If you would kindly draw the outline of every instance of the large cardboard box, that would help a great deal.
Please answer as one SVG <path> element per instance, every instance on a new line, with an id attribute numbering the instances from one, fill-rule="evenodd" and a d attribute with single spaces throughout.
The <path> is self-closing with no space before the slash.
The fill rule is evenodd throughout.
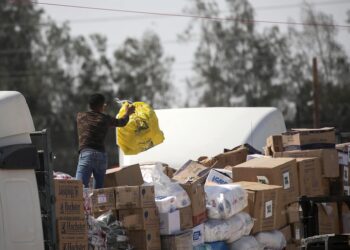
<path id="1" fill-rule="evenodd" d="M 316 196 L 328 195 L 328 188 L 322 184 L 322 175 L 321 171 L 320 158 L 298 158 L 297 160 L 299 180 L 299 186 L 300 196 L 306 195 L 311 197 Z"/>
<path id="2" fill-rule="evenodd" d="M 81 181 L 79 180 L 64 180 L 56 179 L 54 180 L 54 184 L 55 196 L 56 200 L 62 199 L 67 200 L 82 200 L 83 198 L 83 185 Z"/>
<path id="3" fill-rule="evenodd" d="M 87 224 L 85 218 L 81 218 L 83 219 L 67 220 L 57 220 L 57 231 L 58 241 L 66 240 L 87 241 Z"/>
<path id="4" fill-rule="evenodd" d="M 336 140 L 335 132 L 334 128 L 322 128 L 320 129 L 294 129 L 291 131 L 282 134 L 282 138 L 284 150 L 288 151 L 291 150 L 303 150 L 310 149 L 331 148 L 335 148 Z"/>
<path id="5" fill-rule="evenodd" d="M 193 250 L 192 241 L 192 230 L 188 230 L 178 234 L 177 235 L 161 236 L 161 249 L 164 250 Z"/>
<path id="6" fill-rule="evenodd" d="M 252 232 L 253 234 L 258 232 L 274 230 L 280 228 L 284 222 L 282 222 L 280 206 L 281 202 L 281 197 L 282 187 L 280 186 L 262 184 L 257 182 L 237 182 L 236 184 L 241 185 L 243 189 L 247 190 L 248 194 L 248 209 L 249 213 L 252 217 L 256 219 Z"/>
<path id="7" fill-rule="evenodd" d="M 180 215 L 180 227 L 182 231 L 193 228 L 192 211 L 192 210 L 191 206 L 187 206 L 189 207 L 181 208 L 179 209 Z"/>
<path id="8" fill-rule="evenodd" d="M 337 203 L 324 203 L 320 204 L 317 204 L 318 212 L 318 220 L 319 234 L 339 234 L 340 229 L 339 224 L 339 220 Z"/>
<path id="9" fill-rule="evenodd" d="M 127 186 L 138 186 L 143 184 L 144 182 L 142 176 L 141 170 L 139 164 L 134 164 L 136 165 L 127 166 L 122 168 L 118 168 L 108 169 L 105 176 L 104 185 L 106 187 Z"/>
<path id="10" fill-rule="evenodd" d="M 117 187 L 115 188 L 116 200 L 116 208 L 118 209 L 133 208 L 140 208 L 155 207 L 155 201 L 154 186 L 150 185 L 143 185 L 141 186 L 123 186 Z"/>
<path id="11" fill-rule="evenodd" d="M 87 239 L 85 240 L 63 240 L 58 242 L 58 250 L 88 250 L 88 241 Z"/>
<path id="12" fill-rule="evenodd" d="M 116 208 L 115 205 L 116 204 L 115 199 L 115 195 L 114 188 L 104 188 L 100 189 L 94 189 L 92 195 L 91 200 L 92 198 L 92 206 L 93 212 L 98 212 L 103 211 L 112 210 Z"/>
<path id="13" fill-rule="evenodd" d="M 167 213 L 161 213 L 159 214 L 160 222 L 160 234 L 163 235 L 169 235 L 177 233 L 180 231 L 180 215 L 179 210 L 175 210 L 175 211 Z"/>
<path id="14" fill-rule="evenodd" d="M 134 230 L 130 230 L 129 233 L 129 237 L 130 243 L 134 248 L 134 250 L 161 250 L 161 245 L 160 238 L 159 229 L 149 229 L 146 231 Z"/>
<path id="15" fill-rule="evenodd" d="M 156 208 L 139 208 L 137 209 L 122 209 L 118 211 L 118 216 L 120 221 L 121 220 L 122 221 L 124 226 L 128 229 L 135 230 L 146 230 L 156 228 L 159 230 L 159 223 L 160 221 L 158 212 Z"/>
<path id="16" fill-rule="evenodd" d="M 272 153 L 278 152 L 282 152 L 283 150 L 283 148 L 282 135 L 271 135 L 273 136 L 269 136 L 266 141 L 266 145 Z"/>
<path id="17" fill-rule="evenodd" d="M 84 218 L 84 203 L 82 199 L 78 200 L 63 200 L 59 199 L 58 201 L 57 199 L 55 205 L 56 219 L 75 219 L 75 218 L 79 219 Z"/>
<path id="18" fill-rule="evenodd" d="M 256 181 L 267 184 L 275 185 L 283 187 L 282 196 L 282 205 L 286 205 L 293 202 L 297 200 L 299 196 L 299 185 L 297 167 L 296 160 L 292 158 L 269 158 L 266 157 L 262 158 L 257 158 L 246 162 L 236 166 L 232 168 L 232 173 L 234 181 L 247 181 L 256 182 Z"/>
<path id="19" fill-rule="evenodd" d="M 339 177 L 339 173 L 338 156 L 337 151 L 334 149 L 320 149 L 316 150 L 310 150 L 296 151 L 292 151 L 278 152 L 274 154 L 274 158 L 281 157 L 289 157 L 298 158 L 313 157 L 317 157 L 321 159 L 322 173 L 323 177 L 333 178 L 335 177 Z"/>

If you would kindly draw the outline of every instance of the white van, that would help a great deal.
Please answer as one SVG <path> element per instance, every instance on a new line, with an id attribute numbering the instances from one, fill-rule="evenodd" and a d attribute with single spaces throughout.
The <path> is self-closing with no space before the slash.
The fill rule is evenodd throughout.
<path id="1" fill-rule="evenodd" d="M 37 183 L 34 169 L 37 165 L 37 153 L 36 149 L 31 143 L 30 133 L 35 131 L 31 115 L 25 99 L 20 93 L 12 91 L 0 91 L 0 115 L 1 119 L 0 126 L 0 250 L 44 250 L 44 245 L 43 232 L 40 207 Z"/>
<path id="2" fill-rule="evenodd" d="M 197 108 L 171 109 L 155 110 L 159 120 L 159 125 L 164 134 L 165 138 L 163 143 L 140 154 L 131 156 L 123 154 L 121 150 L 119 155 L 120 165 L 124 166 L 136 163 L 151 162 L 160 161 L 168 164 L 172 167 L 177 169 L 190 159 L 196 160 L 199 156 L 214 156 L 222 152 L 224 148 L 230 149 L 237 146 L 247 143 L 261 152 L 267 137 L 274 134 L 280 134 L 286 131 L 285 123 L 281 112 L 275 108 L 236 108 L 230 107 L 222 108 Z"/>

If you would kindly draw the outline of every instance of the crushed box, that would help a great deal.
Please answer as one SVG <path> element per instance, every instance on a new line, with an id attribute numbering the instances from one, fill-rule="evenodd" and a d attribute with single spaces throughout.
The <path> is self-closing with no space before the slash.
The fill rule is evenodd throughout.
<path id="1" fill-rule="evenodd" d="M 297 200 L 299 196 L 299 185 L 297 167 L 296 160 L 292 158 L 272 158 L 265 157 L 261 158 L 256 158 L 236 166 L 232 168 L 233 181 L 242 181 L 259 182 L 261 183 L 282 186 L 283 189 L 282 194 L 282 205 L 286 205 L 293 202 Z"/>

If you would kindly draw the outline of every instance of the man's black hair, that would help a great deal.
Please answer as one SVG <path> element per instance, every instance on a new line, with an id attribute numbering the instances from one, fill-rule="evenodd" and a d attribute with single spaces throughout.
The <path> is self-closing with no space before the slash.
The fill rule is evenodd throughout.
<path id="1" fill-rule="evenodd" d="M 92 94 L 89 98 L 89 106 L 91 110 L 97 110 L 101 108 L 102 108 L 105 103 L 105 98 L 102 94 L 98 93 L 94 93 L 96 94 Z"/>

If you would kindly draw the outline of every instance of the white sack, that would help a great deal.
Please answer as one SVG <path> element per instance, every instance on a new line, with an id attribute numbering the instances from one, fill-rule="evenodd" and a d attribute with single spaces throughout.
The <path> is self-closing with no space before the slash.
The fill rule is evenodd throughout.
<path id="1" fill-rule="evenodd" d="M 263 249 L 259 244 L 255 238 L 256 237 L 250 236 L 244 236 L 238 240 L 233 242 L 230 246 L 230 250 L 263 250 Z"/>
<path id="2" fill-rule="evenodd" d="M 280 250 L 286 247 L 286 240 L 284 236 L 281 232 L 277 230 L 272 230 L 274 231 L 265 232 L 261 232 L 255 235 L 256 240 L 258 241 L 261 246 L 265 249 L 274 250 Z"/>

